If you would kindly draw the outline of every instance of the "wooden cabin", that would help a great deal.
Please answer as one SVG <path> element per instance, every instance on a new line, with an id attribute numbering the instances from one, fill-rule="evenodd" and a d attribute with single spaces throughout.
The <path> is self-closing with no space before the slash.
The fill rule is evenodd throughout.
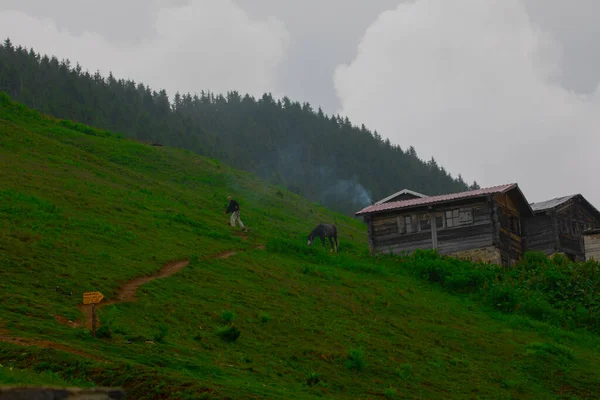
<path id="1" fill-rule="evenodd" d="M 522 218 L 533 216 L 533 212 L 517 183 L 446 195 L 421 197 L 372 205 L 356 213 L 357 216 L 363 216 L 368 226 L 368 239 L 372 254 L 378 252 L 399 254 L 403 252 L 411 252 L 417 249 L 436 249 L 440 254 L 471 258 L 476 260 L 504 265 L 511 265 L 522 257 L 524 250 L 522 241 L 521 224 Z"/>
<path id="2" fill-rule="evenodd" d="M 586 259 L 586 253 L 583 232 L 593 228 L 600 228 L 600 212 L 580 194 L 560 197 L 545 201 L 531 204 L 534 213 L 533 217 L 524 219 L 524 233 L 527 245 L 527 251 L 540 251 L 549 255 L 559 252 L 566 254 L 572 261 L 582 261 Z"/>
<path id="3" fill-rule="evenodd" d="M 600 262 L 600 229 L 592 229 L 584 232 L 584 243 L 586 260 L 592 260 Z"/>
<path id="4" fill-rule="evenodd" d="M 425 195 L 408 189 L 404 189 L 397 192 L 385 198 L 374 203 L 376 204 L 380 204 L 393 202 L 397 201 L 428 197 Z"/>

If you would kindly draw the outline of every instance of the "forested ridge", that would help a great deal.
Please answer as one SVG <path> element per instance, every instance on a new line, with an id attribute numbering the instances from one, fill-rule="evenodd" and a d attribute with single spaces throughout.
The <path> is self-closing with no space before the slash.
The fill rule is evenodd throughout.
<path id="1" fill-rule="evenodd" d="M 199 154 L 215 158 L 234 167 L 255 173 L 270 182 L 282 185 L 297 193 L 337 211 L 352 214 L 362 207 L 403 188 L 407 188 L 430 195 L 461 191 L 478 187 L 474 182 L 470 187 L 460 176 L 454 177 L 432 159 L 426 162 L 420 159 L 412 146 L 403 149 L 366 128 L 354 126 L 348 118 L 324 114 L 320 108 L 315 110 L 307 103 L 294 102 L 287 98 L 275 99 L 269 93 L 257 98 L 233 91 L 223 95 L 208 92 L 177 94 L 170 100 L 165 90 L 156 91 L 141 83 L 89 72 L 77 64 L 73 66 L 69 60 L 60 60 L 53 56 L 41 55 L 30 49 L 13 45 L 8 38 L 0 47 L 0 91 L 5 91 L 15 100 L 47 114 L 122 133 L 127 137 L 187 149 Z"/>

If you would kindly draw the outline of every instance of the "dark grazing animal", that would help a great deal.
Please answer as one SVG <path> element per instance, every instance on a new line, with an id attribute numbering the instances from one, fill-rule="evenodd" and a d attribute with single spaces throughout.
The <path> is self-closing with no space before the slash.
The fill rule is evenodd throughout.
<path id="1" fill-rule="evenodd" d="M 324 246 L 326 246 L 325 239 L 327 237 L 332 247 L 331 252 L 335 249 L 336 254 L 339 248 L 339 244 L 337 236 L 337 229 L 335 225 L 327 224 L 318 224 L 308 236 L 308 245 L 311 246 L 313 242 L 316 237 L 320 237 L 321 240 Z"/>

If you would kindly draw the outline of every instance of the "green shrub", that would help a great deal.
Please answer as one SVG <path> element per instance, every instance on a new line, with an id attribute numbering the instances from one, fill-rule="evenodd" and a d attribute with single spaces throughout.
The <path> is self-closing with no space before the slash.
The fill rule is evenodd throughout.
<path id="1" fill-rule="evenodd" d="M 233 320 L 235 316 L 234 312 L 231 310 L 226 310 L 221 313 L 221 318 L 222 322 L 226 324 L 230 324 Z"/>
<path id="2" fill-rule="evenodd" d="M 392 388 L 389 388 L 385 390 L 384 394 L 387 399 L 396 399 L 398 395 L 398 393 L 396 389 Z"/>
<path id="3" fill-rule="evenodd" d="M 565 346 L 559 344 L 547 343 L 542 343 L 537 342 L 529 344 L 526 348 L 526 354 L 533 355 L 540 358 L 546 358 L 555 357 L 561 360 L 573 361 L 575 358 L 573 351 L 569 348 Z"/>
<path id="4" fill-rule="evenodd" d="M 239 337 L 241 333 L 240 332 L 236 327 L 230 326 L 224 326 L 217 329 L 216 334 L 223 340 L 227 342 L 232 342 L 236 341 Z"/>
<path id="5" fill-rule="evenodd" d="M 168 333 L 169 329 L 166 325 L 162 324 L 158 326 L 158 331 L 154 336 L 154 341 L 158 343 L 165 343 L 165 340 Z"/>
<path id="6" fill-rule="evenodd" d="M 364 369 L 366 364 L 364 354 L 361 349 L 354 349 L 349 351 L 347 358 L 346 364 L 347 368 L 353 370 L 360 371 Z"/>
<path id="7" fill-rule="evenodd" d="M 491 306 L 498 310 L 507 312 L 511 312 L 516 310 L 519 303 L 519 294 L 517 289 L 509 284 L 494 284 L 490 289 L 488 293 L 488 301 Z"/>
<path id="8" fill-rule="evenodd" d="M 266 312 L 262 312 L 259 314 L 259 318 L 262 323 L 266 323 L 270 321 L 271 320 L 271 316 L 267 313 Z"/>
<path id="9" fill-rule="evenodd" d="M 317 384 L 321 381 L 320 375 L 319 374 L 315 372 L 310 372 L 312 373 L 309 373 L 306 379 L 306 384 L 309 386 L 313 386 Z"/>
<path id="10" fill-rule="evenodd" d="M 600 333 L 600 263 L 591 261 L 576 263 L 559 254 L 551 258 L 540 252 L 528 252 L 518 264 L 510 268 L 504 268 L 494 265 L 477 263 L 440 255 L 430 250 L 418 250 L 411 254 L 394 255 L 388 256 L 380 254 L 372 258 L 390 258 L 400 263 L 401 269 L 430 282 L 440 284 L 445 290 L 455 293 L 467 293 L 500 311 L 507 313 L 516 313 L 563 328 L 583 328 Z"/>
<path id="11" fill-rule="evenodd" d="M 532 296 L 528 298 L 520 305 L 519 312 L 520 313 L 541 321 L 550 321 L 555 320 L 560 318 L 560 312 L 554 309 L 544 297 L 538 294 Z"/>
<path id="12" fill-rule="evenodd" d="M 110 326 L 106 325 L 102 325 L 96 332 L 96 337 L 98 338 L 102 338 L 111 339 L 112 337 L 112 332 Z"/>
<path id="13" fill-rule="evenodd" d="M 407 379 L 411 377 L 413 372 L 412 364 L 405 364 L 400 367 L 400 368 L 396 370 L 396 376 L 397 376 L 402 379 Z"/>
<path id="14" fill-rule="evenodd" d="M 91 332 L 90 330 L 81 328 L 82 329 L 78 329 L 75 333 L 75 337 L 79 339 L 83 340 L 93 337 L 91 336 Z"/>

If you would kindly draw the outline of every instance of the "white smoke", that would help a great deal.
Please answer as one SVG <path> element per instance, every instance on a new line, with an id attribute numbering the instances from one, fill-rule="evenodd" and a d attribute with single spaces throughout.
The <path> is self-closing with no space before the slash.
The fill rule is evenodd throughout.
<path id="1" fill-rule="evenodd" d="M 340 202 L 349 202 L 358 207 L 363 207 L 372 204 L 372 197 L 368 190 L 355 179 L 337 179 L 334 171 L 328 166 L 321 165 L 317 168 L 321 176 L 324 183 L 324 188 L 321 192 L 320 197 L 320 201 L 324 203 L 335 201 Z"/>
<path id="2" fill-rule="evenodd" d="M 331 193 L 335 193 L 340 196 L 350 198 L 353 203 L 359 207 L 364 207 L 372 204 L 372 198 L 368 191 L 365 188 L 365 187 L 353 180 L 339 180 L 336 184 L 325 192 L 326 196 L 328 192 Z"/>

